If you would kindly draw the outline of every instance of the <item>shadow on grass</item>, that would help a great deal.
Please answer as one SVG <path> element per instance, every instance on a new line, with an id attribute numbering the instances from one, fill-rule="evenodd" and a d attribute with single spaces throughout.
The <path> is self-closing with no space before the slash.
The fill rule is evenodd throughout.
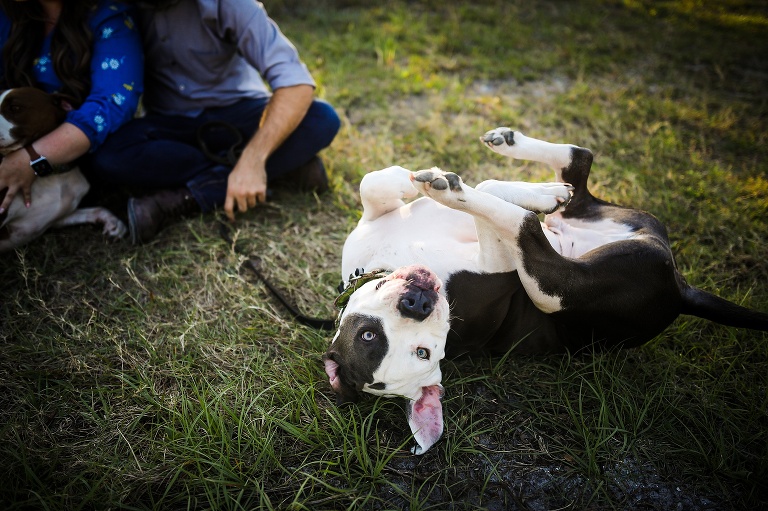
<path id="1" fill-rule="evenodd" d="M 239 272 L 243 258 L 220 239 L 214 219 L 206 216 L 175 224 L 147 247 L 107 243 L 89 227 L 51 232 L 16 252 L 0 255 L 0 481 L 0 501 L 6 509 L 554 509 L 741 509 L 768 506 L 768 339 L 765 334 L 730 329 L 682 317 L 653 342 L 637 350 L 589 356 L 458 360 L 444 363 L 446 432 L 443 440 L 422 457 L 411 456 L 403 402 L 369 397 L 353 407 L 336 408 L 319 358 L 329 340 L 326 335 L 295 325 L 264 288 Z M 548 180 L 549 170 L 494 159 L 475 141 L 486 129 L 499 125 L 518 127 L 533 136 L 588 146 L 596 152 L 593 186 L 602 197 L 653 211 L 668 225 L 679 265 L 688 281 L 755 309 L 768 310 L 768 266 L 766 259 L 768 200 L 768 97 L 768 13 L 759 1 L 544 1 L 536 2 L 439 2 L 280 1 L 266 3 L 285 33 L 295 41 L 318 83 L 318 94 L 331 101 L 345 120 L 341 134 L 324 155 L 335 193 L 321 197 L 278 194 L 269 206 L 240 216 L 236 227 L 239 244 L 265 261 L 271 275 L 310 316 L 330 316 L 344 238 L 359 217 L 356 185 L 364 172 L 396 164 L 416 169 L 437 165 L 460 172 L 468 183 L 487 178 Z"/>

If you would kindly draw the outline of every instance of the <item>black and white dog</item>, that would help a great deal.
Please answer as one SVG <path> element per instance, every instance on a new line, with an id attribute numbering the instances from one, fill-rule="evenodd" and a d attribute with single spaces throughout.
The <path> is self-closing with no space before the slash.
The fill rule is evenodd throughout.
<path id="1" fill-rule="evenodd" d="M 485 133 L 481 140 L 495 152 L 510 157 L 547 163 L 556 170 L 556 182 L 541 184 L 518 182 L 486 181 L 473 188 L 462 182 L 458 175 L 435 169 L 412 172 L 397 166 L 369 173 L 361 180 L 360 191 L 364 212 L 358 225 L 345 242 L 342 258 L 342 276 L 362 267 L 370 272 L 351 277 L 343 296 L 338 330 L 323 360 L 332 388 L 340 403 L 357 400 L 361 392 L 408 398 L 408 422 L 418 444 L 411 451 L 421 455 L 439 439 L 443 431 L 440 359 L 467 353 L 537 353 L 579 350 L 588 346 L 602 348 L 638 346 L 662 332 L 679 314 L 690 314 L 732 326 L 768 331 L 768 314 L 748 310 L 687 284 L 676 267 L 665 227 L 649 213 L 613 205 L 592 196 L 586 186 L 593 158 L 589 149 L 537 140 L 503 127 Z M 425 196 L 407 204 L 401 199 L 415 197 L 419 192 Z M 536 213 L 548 213 L 542 224 Z"/>

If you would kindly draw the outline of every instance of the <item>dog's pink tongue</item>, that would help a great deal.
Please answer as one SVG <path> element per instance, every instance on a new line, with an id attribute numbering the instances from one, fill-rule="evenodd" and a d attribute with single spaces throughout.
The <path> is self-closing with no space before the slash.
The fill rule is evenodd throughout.
<path id="1" fill-rule="evenodd" d="M 418 445 L 412 448 L 412 453 L 418 455 L 422 454 L 428 450 L 433 444 L 439 440 L 443 432 L 443 418 L 441 400 L 443 390 L 440 385 L 432 385 L 434 386 L 423 387 L 421 396 L 418 400 L 409 402 L 408 416 L 408 420 L 411 430 Z"/>
<path id="2" fill-rule="evenodd" d="M 325 363 L 325 369 L 326 373 L 329 377 L 329 381 L 333 390 L 338 392 L 340 385 L 338 378 L 338 369 L 339 365 L 334 361 L 326 358 Z"/>

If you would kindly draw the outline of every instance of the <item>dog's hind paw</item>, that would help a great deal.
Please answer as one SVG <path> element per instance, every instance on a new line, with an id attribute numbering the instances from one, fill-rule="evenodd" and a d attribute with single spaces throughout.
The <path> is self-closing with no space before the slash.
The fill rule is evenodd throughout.
<path id="1" fill-rule="evenodd" d="M 126 234 L 128 230 L 126 226 L 122 221 L 117 218 L 113 216 L 112 218 L 106 218 L 103 224 L 103 234 L 111 238 L 118 239 L 123 238 Z"/>
<path id="2" fill-rule="evenodd" d="M 102 207 L 93 207 L 76 209 L 68 215 L 56 222 L 53 226 L 58 227 L 85 224 L 99 224 L 103 226 L 102 232 L 109 237 L 117 239 L 124 237 L 128 230 L 123 222 L 116 217 L 112 212 Z"/>
<path id="3" fill-rule="evenodd" d="M 531 199 L 529 204 L 522 206 L 537 213 L 551 214 L 558 210 L 566 207 L 572 198 L 574 187 L 567 183 L 543 183 L 538 185 L 539 188 Z"/>

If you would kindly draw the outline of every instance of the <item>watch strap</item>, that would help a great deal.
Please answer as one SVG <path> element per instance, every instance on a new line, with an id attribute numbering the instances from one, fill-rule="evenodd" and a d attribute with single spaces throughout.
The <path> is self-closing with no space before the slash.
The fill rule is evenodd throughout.
<path id="1" fill-rule="evenodd" d="M 30 158 L 31 162 L 37 161 L 38 160 L 43 157 L 34 149 L 34 147 L 30 144 L 28 144 L 24 146 L 24 147 Z"/>
<path id="2" fill-rule="evenodd" d="M 53 165 L 43 156 L 38 153 L 31 144 L 24 145 L 24 147 L 30 158 L 30 166 L 35 170 L 35 174 L 42 177 L 55 173 L 59 173 L 68 171 L 72 169 L 73 165 L 69 164 Z"/>

